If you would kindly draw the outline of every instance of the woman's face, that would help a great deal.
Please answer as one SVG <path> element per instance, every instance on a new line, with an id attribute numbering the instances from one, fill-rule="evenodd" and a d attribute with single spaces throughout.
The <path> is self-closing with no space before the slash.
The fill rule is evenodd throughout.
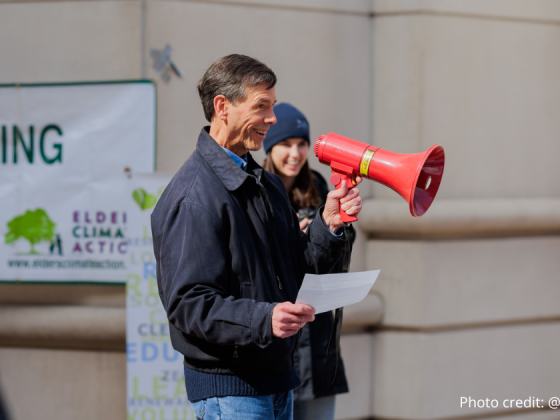
<path id="1" fill-rule="evenodd" d="M 287 177 L 294 177 L 298 175 L 301 169 L 306 162 L 309 145 L 305 139 L 301 138 L 289 138 L 275 145 L 271 150 L 271 157 L 275 167 L 281 174 Z"/>

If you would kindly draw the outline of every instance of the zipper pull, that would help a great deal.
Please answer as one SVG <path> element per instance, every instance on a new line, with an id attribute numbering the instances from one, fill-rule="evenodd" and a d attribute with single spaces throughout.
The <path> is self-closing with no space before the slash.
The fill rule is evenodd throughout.
<path id="1" fill-rule="evenodd" d="M 278 283 L 279 289 L 281 290 L 283 289 L 282 284 L 278 276 L 276 276 Z"/>
<path id="2" fill-rule="evenodd" d="M 234 349 L 233 356 L 234 358 L 238 358 L 238 346 L 235 346 Z"/>

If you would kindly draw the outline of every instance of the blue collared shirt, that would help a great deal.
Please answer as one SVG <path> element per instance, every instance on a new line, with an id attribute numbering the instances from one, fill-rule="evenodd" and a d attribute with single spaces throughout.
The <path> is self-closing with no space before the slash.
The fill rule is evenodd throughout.
<path id="1" fill-rule="evenodd" d="M 246 158 L 247 160 L 246 154 L 241 157 L 238 156 L 229 150 L 221 146 L 220 146 L 234 161 L 240 168 L 246 171 L 247 169 L 247 163 Z"/>
<path id="2" fill-rule="evenodd" d="M 221 146 L 220 146 L 233 160 L 240 168 L 246 171 L 247 169 L 247 163 L 246 159 L 247 159 L 246 155 L 243 155 L 243 157 L 240 157 L 235 154 L 229 150 Z M 333 232 L 329 230 L 334 236 L 338 237 L 342 237 L 344 233 L 343 229 L 342 232 L 338 234 Z M 324 225 L 328 229 L 322 217 L 318 217 Z"/>

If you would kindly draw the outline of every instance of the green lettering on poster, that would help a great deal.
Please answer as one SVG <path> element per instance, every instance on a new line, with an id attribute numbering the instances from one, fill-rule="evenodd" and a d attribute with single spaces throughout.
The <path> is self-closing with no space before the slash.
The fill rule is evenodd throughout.
<path id="1" fill-rule="evenodd" d="M 157 285 L 157 281 L 155 277 L 154 276 L 150 274 L 149 277 L 149 296 L 154 296 L 159 297 L 158 289 Z"/>
<path id="2" fill-rule="evenodd" d="M 150 232 L 150 228 L 149 230 L 148 226 L 144 226 L 143 229 L 143 239 L 150 240 L 152 239 Z"/>
<path id="3" fill-rule="evenodd" d="M 6 163 L 7 161 L 7 128 L 6 126 L 2 126 L 2 163 Z"/>
<path id="4" fill-rule="evenodd" d="M 156 413 L 154 409 L 150 408 L 145 408 L 147 409 L 142 410 L 141 419 L 144 420 L 155 420 L 156 418 Z M 150 415 L 148 418 L 147 413 L 151 414 Z"/>
<path id="5" fill-rule="evenodd" d="M 186 392 L 185 385 L 183 381 L 180 380 L 176 382 L 176 384 L 175 391 L 173 397 L 175 399 L 181 397 L 186 397 Z"/>
<path id="6" fill-rule="evenodd" d="M 160 317 L 161 319 L 160 321 L 156 320 L 156 314 L 163 314 L 163 310 L 159 309 L 155 309 L 150 312 L 150 316 L 149 318 L 151 323 L 155 325 L 160 325 L 167 324 L 167 321 L 165 317 L 166 316 Z"/>
<path id="7" fill-rule="evenodd" d="M 168 395 L 160 392 L 163 391 L 167 390 L 167 386 L 164 382 L 163 384 L 162 382 L 164 378 L 160 377 L 153 377 L 153 394 L 154 398 L 160 399 L 163 398 L 168 398 Z"/>
<path id="8" fill-rule="evenodd" d="M 108 228 L 104 229 L 100 227 L 99 234 L 100 237 L 111 237 L 111 232 L 110 228 Z"/>
<path id="9" fill-rule="evenodd" d="M 141 279 L 139 275 L 131 274 L 130 273 L 127 277 L 127 293 L 130 297 L 134 292 L 134 296 L 142 296 L 142 294 L 140 290 L 139 291 L 139 286 L 141 282 Z"/>
<path id="10" fill-rule="evenodd" d="M 149 398 L 148 395 L 143 395 L 139 394 L 138 389 L 138 377 L 133 377 L 133 390 L 132 395 L 133 393 L 133 398 L 138 399 L 145 399 Z"/>
<path id="11" fill-rule="evenodd" d="M 52 164 L 58 161 L 58 162 L 62 163 L 62 143 L 55 143 L 52 145 L 53 149 L 57 150 L 57 154 L 53 157 L 49 158 L 45 152 L 45 140 L 46 134 L 50 131 L 55 131 L 59 136 L 63 135 L 62 131 L 60 127 L 54 124 L 50 124 L 43 128 L 40 135 L 39 147 L 41 156 L 43 160 L 46 164 Z"/>
<path id="12" fill-rule="evenodd" d="M 174 408 L 173 411 L 173 420 L 183 420 L 187 420 L 187 417 L 188 413 L 186 408 L 182 408 L 181 413 L 182 414 L 181 419 L 179 419 L 177 408 Z M 194 415 L 193 416 L 194 418 Z"/>
<path id="13" fill-rule="evenodd" d="M 18 163 L 17 149 L 18 139 L 21 144 L 25 154 L 29 163 L 33 163 L 34 155 L 34 127 L 32 126 L 29 127 L 29 143 L 27 146 L 22 134 L 17 126 L 13 125 L 13 163 Z"/>

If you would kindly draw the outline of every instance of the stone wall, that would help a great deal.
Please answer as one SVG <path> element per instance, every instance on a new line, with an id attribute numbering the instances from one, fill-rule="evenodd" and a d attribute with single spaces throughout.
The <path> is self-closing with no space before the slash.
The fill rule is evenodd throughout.
<path id="1" fill-rule="evenodd" d="M 347 309 L 342 347 L 352 392 L 337 399 L 337 419 L 483 419 L 558 420 L 555 410 L 461 409 L 460 396 L 493 399 L 560 396 L 558 354 L 560 347 L 559 265 L 560 193 L 558 164 L 560 123 L 560 3 L 555 0 L 176 0 L 32 1 L 0 0 L 0 83 L 96 81 L 148 78 L 156 80 L 158 96 L 157 170 L 175 172 L 194 149 L 198 132 L 205 123 L 195 85 L 211 62 L 233 52 L 254 56 L 268 64 L 278 74 L 277 99 L 295 104 L 310 118 L 312 138 L 331 131 L 401 153 L 421 152 L 436 142 L 446 149 L 446 170 L 440 193 L 431 210 L 420 220 L 408 216 L 406 203 L 387 188 L 366 181 L 360 189 L 365 198 L 352 270 L 381 269 L 381 275 L 366 302 Z M 124 288 L 116 286 L 0 284 L 0 389 L 14 419 L 125 419 Z M 183 75 L 165 83 L 152 66 L 151 49 L 161 49 L 172 46 L 172 59 Z M 312 166 L 327 175 L 329 170 L 311 157 Z"/>
<path id="2" fill-rule="evenodd" d="M 558 170 L 560 119 L 554 117 L 560 110 L 560 56 L 554 53 L 560 42 L 560 3 L 552 1 L 437 1 L 378 1 L 373 2 L 373 141 L 376 146 L 400 152 L 421 152 L 436 142 L 446 149 L 446 166 L 441 189 L 432 209 L 421 219 L 410 218 L 404 205 L 390 190 L 375 184 L 373 197 L 366 205 L 359 225 L 367 235 L 366 268 L 382 269 L 374 290 L 384 298 L 385 310 L 381 326 L 372 335 L 372 375 L 370 415 L 374 418 L 408 419 L 467 418 L 557 419 L 560 415 L 550 409 L 504 409 L 502 400 L 535 397 L 547 400 L 560 393 L 560 368 L 555 360 L 560 349 L 560 307 L 555 297 L 559 295 L 560 213 Z M 477 399 L 498 399 L 499 408 L 470 408 L 460 405 L 461 396 Z"/>

